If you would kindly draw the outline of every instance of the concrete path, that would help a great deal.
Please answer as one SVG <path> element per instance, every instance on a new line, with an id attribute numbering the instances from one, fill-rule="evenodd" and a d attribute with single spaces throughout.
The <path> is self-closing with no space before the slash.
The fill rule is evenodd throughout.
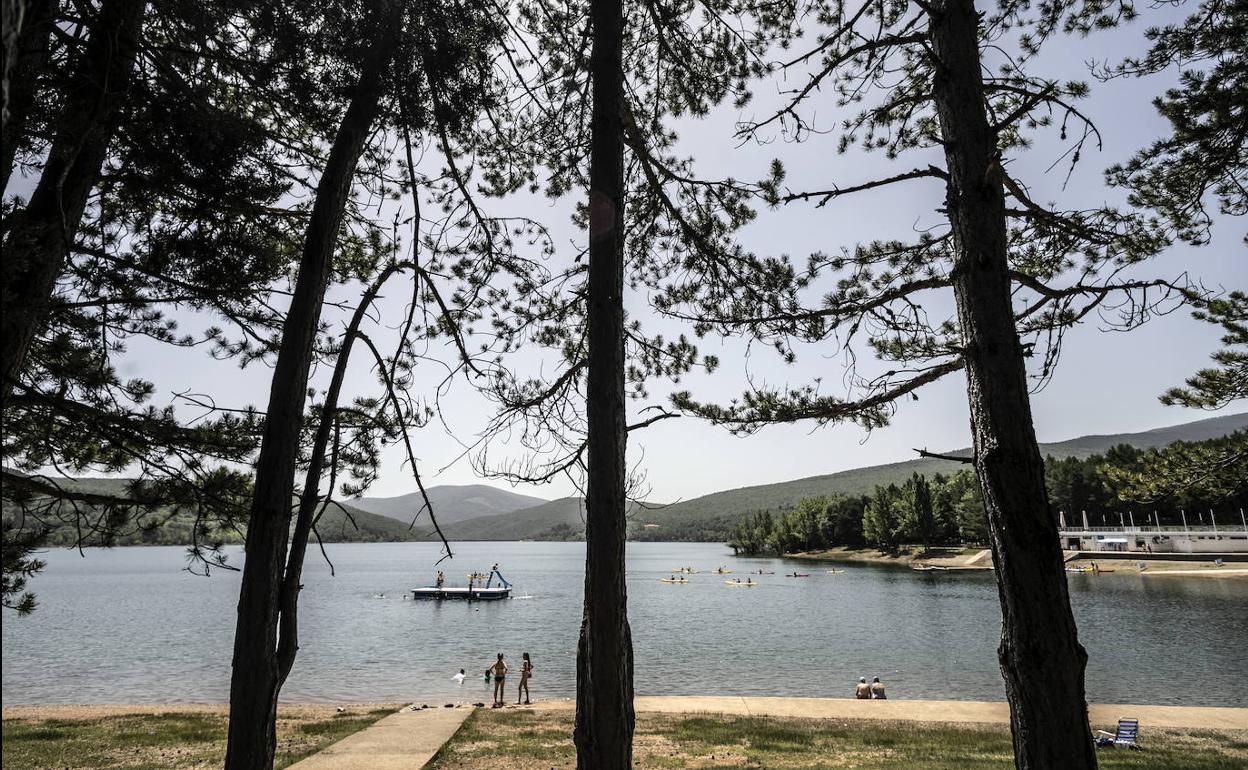
<path id="1" fill-rule="evenodd" d="M 405 708 L 291 766 L 288 770 L 417 770 L 423 767 L 454 734 L 473 711 L 472 707 L 434 708 L 415 711 Z"/>
<path id="2" fill-rule="evenodd" d="M 871 700 L 719 696 L 675 696 L 653 697 L 638 696 L 635 700 L 635 711 L 640 712 L 683 713 L 716 713 L 737 715 L 936 722 L 1009 724 L 1008 706 L 1005 702 Z M 1144 727 L 1200 728 L 1248 731 L 1248 709 L 1093 704 L 1088 711 L 1093 728 L 1116 725 L 1118 718 L 1138 718 Z M 572 708 L 571 700 L 543 701 L 533 708 Z"/>

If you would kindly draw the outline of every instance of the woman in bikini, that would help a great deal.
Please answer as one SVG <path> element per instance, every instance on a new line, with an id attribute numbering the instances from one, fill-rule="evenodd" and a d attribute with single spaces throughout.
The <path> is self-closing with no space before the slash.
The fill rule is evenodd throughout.
<path id="1" fill-rule="evenodd" d="M 496 662 L 490 667 L 489 671 L 493 674 L 494 680 L 494 702 L 492 707 L 496 708 L 504 706 L 505 693 L 504 690 L 505 677 L 508 671 L 508 667 L 504 661 L 504 656 L 502 652 L 498 653 Z"/>
<path id="2" fill-rule="evenodd" d="M 518 689 L 518 697 L 517 704 L 521 703 L 520 697 L 523 692 L 523 703 L 527 706 L 530 702 L 530 698 L 528 682 L 531 676 L 533 668 L 529 653 L 523 652 L 523 661 Z"/>

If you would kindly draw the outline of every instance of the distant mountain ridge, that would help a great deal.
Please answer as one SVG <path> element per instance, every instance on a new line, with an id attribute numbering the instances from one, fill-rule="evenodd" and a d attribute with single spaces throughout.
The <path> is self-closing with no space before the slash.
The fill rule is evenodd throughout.
<path id="1" fill-rule="evenodd" d="M 349 502 L 327 506 L 317 525 L 317 533 L 323 542 L 398 542 L 422 539 L 418 530 L 411 529 L 404 523 L 359 509 Z M 189 545 L 197 515 L 190 511 L 172 512 L 167 509 L 159 509 L 137 517 L 139 522 L 164 522 L 158 527 L 147 527 L 131 524 L 124 526 L 112 545 Z M 68 490 L 121 497 L 126 495 L 131 479 L 115 477 L 83 477 L 55 480 L 58 485 Z M 47 544 L 53 546 L 69 546 L 77 543 L 78 534 L 73 526 L 57 525 L 50 531 Z M 3 520 L 16 521 L 19 509 L 7 500 L 3 504 Z M 242 535 L 231 530 L 216 533 L 222 541 L 228 543 L 242 543 Z M 96 505 L 78 504 L 88 521 L 100 514 Z M 83 545 L 101 545 L 99 537 L 88 532 Z"/>
<path id="2" fill-rule="evenodd" d="M 787 507 L 803 497 L 837 494 L 864 494 L 881 484 L 900 483 L 915 472 L 927 475 L 954 473 L 966 464 L 939 458 L 919 458 L 776 483 L 725 490 L 661 507 L 635 508 L 631 511 L 633 534 L 662 537 L 664 530 L 704 523 L 715 530 L 751 511 Z M 568 539 L 568 527 L 583 530 L 583 500 L 571 496 L 532 508 L 475 520 L 446 528 L 448 538 L 471 540 Z M 1248 428 L 1248 412 L 1216 417 L 1134 433 L 1084 436 L 1058 442 L 1040 444 L 1043 456 L 1085 458 L 1121 444 L 1144 448 L 1162 447 L 1178 441 L 1203 441 Z M 970 448 L 942 453 L 954 457 L 970 457 Z"/>
<path id="3" fill-rule="evenodd" d="M 961 462 L 939 458 L 919 458 L 776 483 L 726 490 L 661 507 L 634 505 L 630 510 L 632 538 L 659 539 L 679 528 L 712 537 L 750 511 L 788 507 L 803 497 L 837 494 L 864 494 L 878 485 L 901 482 L 916 472 L 928 475 L 954 472 L 966 466 Z M 584 536 L 584 501 L 579 496 L 549 500 L 482 485 L 440 485 L 427 489 L 435 514 L 447 537 L 456 540 L 566 540 Z M 418 492 L 390 498 L 363 498 L 328 507 L 317 529 L 327 542 L 360 542 L 429 540 L 435 537 L 425 512 L 411 522 L 424 503 Z M 1166 446 L 1176 441 L 1203 441 L 1248 429 L 1248 413 L 1221 416 L 1135 433 L 1084 436 L 1039 446 L 1044 456 L 1085 458 L 1124 443 L 1142 449 Z M 190 525 L 189 515 L 178 514 L 166 530 L 124 538 L 116 544 L 182 544 Z M 129 480 L 118 478 L 59 479 L 67 487 L 120 494 Z M 969 448 L 945 453 L 950 456 L 970 456 Z M 5 504 L 6 519 L 13 513 Z"/>
<path id="4" fill-rule="evenodd" d="M 477 518 L 504 514 L 549 503 L 546 499 L 478 484 L 470 485 L 441 485 L 428 487 L 426 491 L 439 525 L 449 525 Z M 428 514 L 422 512 L 425 502 L 419 491 L 393 497 L 365 497 L 349 501 L 350 506 L 374 514 L 394 519 L 409 525 L 415 517 L 418 523 L 428 523 Z"/>

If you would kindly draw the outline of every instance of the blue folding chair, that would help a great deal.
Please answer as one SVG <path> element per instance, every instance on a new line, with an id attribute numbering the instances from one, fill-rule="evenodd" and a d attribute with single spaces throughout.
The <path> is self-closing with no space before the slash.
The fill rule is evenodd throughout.
<path id="1" fill-rule="evenodd" d="M 1115 734 L 1101 730 L 1097 730 L 1097 747 L 1122 747 L 1138 750 L 1141 749 L 1137 743 L 1139 724 L 1137 719 L 1119 719 Z"/>

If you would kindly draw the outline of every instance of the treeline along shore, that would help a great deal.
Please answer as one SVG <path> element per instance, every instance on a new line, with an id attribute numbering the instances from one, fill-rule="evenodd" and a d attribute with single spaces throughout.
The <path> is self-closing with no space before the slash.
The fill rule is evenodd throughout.
<path id="1" fill-rule="evenodd" d="M 914 475 L 900 484 L 877 485 L 870 494 L 817 496 L 800 499 L 791 508 L 749 512 L 727 534 L 726 541 L 740 555 L 805 553 L 840 548 L 869 548 L 895 553 L 902 544 L 921 544 L 924 554 L 933 546 L 972 546 L 987 542 L 987 521 L 979 485 L 970 469 L 950 474 Z M 1188 456 L 1215 455 L 1244 440 L 1241 432 L 1201 442 L 1177 442 L 1165 448 L 1141 450 L 1124 444 L 1090 457 L 1046 458 L 1045 477 L 1049 500 L 1056 518 L 1062 512 L 1072 523 L 1086 516 L 1092 526 L 1117 526 L 1129 517 L 1138 524 L 1177 525 L 1188 515 L 1193 524 L 1220 515 L 1227 524 L 1240 524 L 1242 511 L 1248 506 L 1248 479 L 1232 479 L 1189 486 L 1181 492 L 1157 497 L 1151 496 L 1155 478 Z"/>
<path id="2" fill-rule="evenodd" d="M 666 507 L 634 507 L 628 536 L 633 541 L 727 543 L 742 555 L 793 554 L 841 548 L 877 550 L 895 555 L 900 544 L 969 548 L 986 542 L 986 517 L 979 486 L 970 470 L 956 461 L 946 461 L 943 472 L 915 472 L 908 463 L 874 467 L 818 479 L 789 482 L 771 494 L 781 502 L 766 506 L 756 505 L 765 488 L 733 490 Z M 1095 454 L 1046 456 L 1045 473 L 1051 508 L 1074 525 L 1086 513 L 1090 526 L 1117 526 L 1120 513 L 1140 524 L 1179 525 L 1184 511 L 1192 524 L 1209 520 L 1210 510 L 1221 522 L 1239 523 L 1241 509 L 1248 509 L 1248 480 L 1229 476 L 1182 487 L 1182 492 L 1157 493 L 1168 475 L 1199 458 L 1226 454 L 1245 442 L 1245 430 L 1218 438 L 1172 442 L 1163 447 L 1139 448 L 1126 444 L 1110 445 Z M 202 539 L 204 523 L 192 512 L 163 507 L 132 516 L 124 525 L 82 529 L 50 516 L 44 542 L 53 547 L 88 546 L 190 545 L 197 532 Z M 566 498 L 498 515 L 471 519 L 445 528 L 456 539 L 575 541 L 584 539 L 583 500 Z M 427 527 L 411 527 L 403 515 L 378 515 L 365 500 L 332 505 L 323 514 L 317 529 L 324 542 L 406 542 L 428 539 Z M 243 523 L 217 522 L 210 534 L 222 544 L 242 544 L 247 531 Z M 123 479 L 82 479 L 74 484 L 97 491 L 116 492 L 129 483 Z M 66 517 L 65 521 L 94 522 L 97 517 Z M 802 494 L 811 488 L 838 490 L 823 494 Z M 6 502 L 5 521 L 17 514 Z"/>

